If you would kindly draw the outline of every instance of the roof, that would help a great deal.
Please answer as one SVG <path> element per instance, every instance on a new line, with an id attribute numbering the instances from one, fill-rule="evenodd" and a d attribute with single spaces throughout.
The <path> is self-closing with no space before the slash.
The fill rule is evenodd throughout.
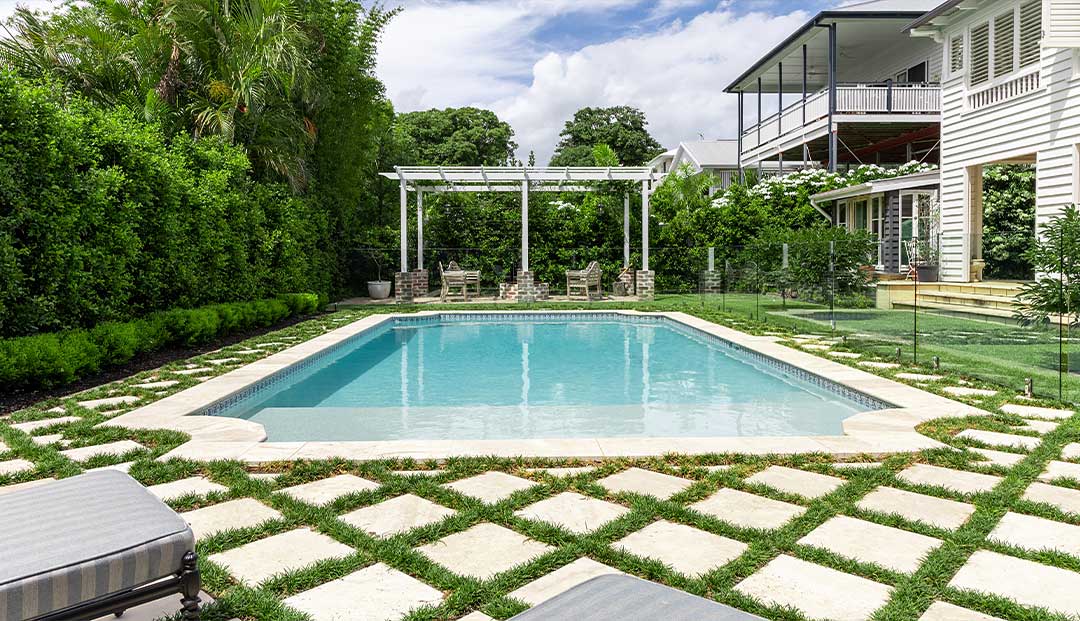
<path id="1" fill-rule="evenodd" d="M 658 179 L 656 173 L 648 167 L 484 167 L 420 166 L 395 167 L 394 171 L 379 173 L 385 177 L 415 187 L 422 183 L 426 192 L 428 186 L 441 189 L 454 188 L 461 190 L 471 187 L 488 191 L 503 189 L 520 188 L 523 182 L 537 187 L 544 186 L 562 187 L 583 182 L 621 181 L 646 181 Z"/>
<path id="2" fill-rule="evenodd" d="M 915 20 L 907 26 L 906 31 L 910 31 L 923 26 L 928 25 L 934 20 L 950 12 L 961 4 L 965 0 L 947 0 Z"/>
<path id="3" fill-rule="evenodd" d="M 658 155 L 648 162 L 647 167 L 654 168 L 664 160 L 670 160 L 674 159 L 677 149 L 672 149 Z"/>
<path id="4" fill-rule="evenodd" d="M 937 169 L 898 177 L 876 180 L 861 184 L 833 190 L 812 195 L 810 198 L 813 203 L 819 203 L 855 197 L 862 195 L 916 188 L 940 183 L 940 171 Z"/>
<path id="5" fill-rule="evenodd" d="M 719 140 L 682 142 L 676 150 L 675 159 L 678 159 L 678 153 L 683 153 L 700 169 L 722 167 L 738 167 L 739 163 L 738 152 L 738 141 L 733 139 Z"/>

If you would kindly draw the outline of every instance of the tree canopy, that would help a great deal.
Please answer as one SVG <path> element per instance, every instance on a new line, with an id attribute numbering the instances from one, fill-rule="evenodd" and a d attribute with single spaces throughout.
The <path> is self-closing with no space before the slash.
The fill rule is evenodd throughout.
<path id="1" fill-rule="evenodd" d="M 604 108 L 585 107 L 577 111 L 565 125 L 551 161 L 551 166 L 591 166 L 594 162 L 593 147 L 599 144 L 606 144 L 613 150 L 621 163 L 627 166 L 641 166 L 663 151 L 663 147 L 646 130 L 647 121 L 642 111 L 628 105 Z"/>
<path id="2" fill-rule="evenodd" d="M 517 146 L 513 139 L 514 132 L 509 124 L 499 119 L 494 112 L 472 107 L 436 109 L 399 114 L 395 121 L 395 138 L 401 145 L 403 161 L 398 163 L 407 165 L 480 166 L 502 166 L 514 163 Z"/>

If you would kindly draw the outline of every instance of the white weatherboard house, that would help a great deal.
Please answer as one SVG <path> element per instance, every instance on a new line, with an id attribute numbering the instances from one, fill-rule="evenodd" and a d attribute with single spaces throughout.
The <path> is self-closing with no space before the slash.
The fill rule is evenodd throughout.
<path id="1" fill-rule="evenodd" d="M 659 176 L 665 175 L 688 165 L 695 174 L 706 173 L 714 175 L 720 182 L 710 189 L 710 195 L 731 185 L 738 180 L 740 167 L 738 139 L 722 139 L 720 140 L 706 140 L 681 142 L 677 147 L 655 157 L 648 165 Z M 764 175 L 773 175 L 781 173 L 777 162 L 766 162 L 763 167 Z M 807 167 L 802 161 L 788 163 L 785 169 L 789 172 Z"/>
<path id="2" fill-rule="evenodd" d="M 982 267 L 983 167 L 997 163 L 1030 163 L 1036 166 L 1036 229 L 1067 205 L 1078 201 L 1080 178 L 1080 0 L 949 0 L 910 24 L 911 35 L 943 44 L 941 180 L 941 277 L 943 281 L 963 283 L 980 280 Z"/>

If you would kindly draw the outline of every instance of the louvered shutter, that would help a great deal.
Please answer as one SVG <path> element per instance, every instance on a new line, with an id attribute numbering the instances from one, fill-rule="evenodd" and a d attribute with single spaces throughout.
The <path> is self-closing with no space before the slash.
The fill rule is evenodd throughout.
<path id="1" fill-rule="evenodd" d="M 1040 58 L 1040 42 L 1042 35 L 1042 0 L 1031 0 L 1022 4 L 1020 8 L 1019 50 L 1020 54 L 1020 67 L 1026 67 L 1037 63 Z"/>
<path id="2" fill-rule="evenodd" d="M 964 67 L 964 39 L 963 35 L 959 35 L 952 38 L 950 42 L 949 52 L 950 56 L 950 72 L 954 74 L 961 72 Z"/>
<path id="3" fill-rule="evenodd" d="M 1042 44 L 1048 47 L 1080 47 L 1080 0 L 1047 0 L 1049 8 L 1049 18 L 1045 27 L 1047 35 Z"/>
<path id="4" fill-rule="evenodd" d="M 971 61 L 970 76 L 970 84 L 974 86 L 982 84 L 990 80 L 989 40 L 989 23 L 983 23 L 976 26 L 971 30 L 970 43 L 971 47 L 970 54 Z"/>
<path id="5" fill-rule="evenodd" d="M 1011 11 L 1000 15 L 994 19 L 994 31 L 993 74 L 995 78 L 1011 73 L 1015 68 L 1015 14 Z"/>

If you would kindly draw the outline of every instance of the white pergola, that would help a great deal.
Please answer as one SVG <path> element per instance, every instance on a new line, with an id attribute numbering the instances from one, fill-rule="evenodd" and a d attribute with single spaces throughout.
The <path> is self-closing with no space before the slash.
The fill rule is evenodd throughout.
<path id="1" fill-rule="evenodd" d="M 648 167 L 460 167 L 416 166 L 412 167 L 395 167 L 395 171 L 380 173 L 385 177 L 398 180 L 400 184 L 400 272 L 408 272 L 408 192 L 416 192 L 417 226 L 417 267 L 422 270 L 424 264 L 423 215 L 423 197 L 425 193 L 490 192 L 521 192 L 521 241 L 522 271 L 529 272 L 529 231 L 528 200 L 530 191 L 550 192 L 595 191 L 597 183 L 615 181 L 641 183 L 642 255 L 642 271 L 649 271 L 649 227 L 648 223 L 649 199 L 655 181 L 662 177 Z M 624 197 L 624 264 L 629 267 L 630 257 L 629 224 L 630 198 L 628 192 Z"/>

